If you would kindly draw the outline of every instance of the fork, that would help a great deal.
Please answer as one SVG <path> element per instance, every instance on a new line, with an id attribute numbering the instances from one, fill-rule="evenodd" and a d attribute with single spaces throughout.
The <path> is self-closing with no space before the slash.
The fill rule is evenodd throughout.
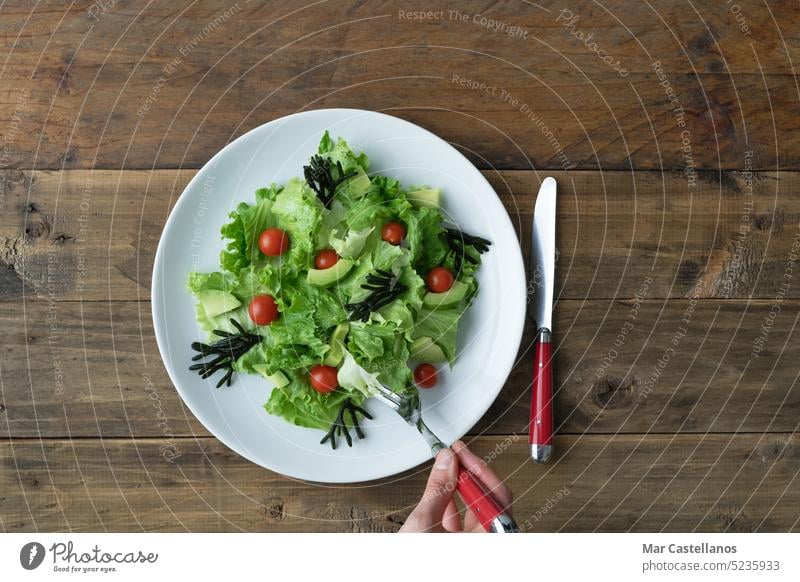
<path id="1" fill-rule="evenodd" d="M 458 473 L 457 490 L 468 509 L 472 511 L 487 532 L 496 533 L 515 533 L 519 531 L 518 527 L 514 520 L 498 503 L 479 479 L 472 472 L 461 466 Z M 401 395 L 382 385 L 378 385 L 375 397 L 398 413 L 410 426 L 416 427 L 428 444 L 434 457 L 443 449 L 447 447 L 428 427 L 423 421 L 419 396 L 416 390 L 408 395 Z"/>

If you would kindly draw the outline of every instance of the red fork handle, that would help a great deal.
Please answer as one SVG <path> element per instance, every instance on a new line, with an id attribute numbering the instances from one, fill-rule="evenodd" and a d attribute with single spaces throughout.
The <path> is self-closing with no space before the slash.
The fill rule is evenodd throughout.
<path id="1" fill-rule="evenodd" d="M 531 447 L 531 456 L 535 462 L 544 463 L 548 461 L 552 453 L 553 443 L 553 415 L 552 408 L 553 394 L 551 361 L 552 363 L 552 347 L 549 329 L 541 329 L 535 344 L 534 364 L 529 435 L 529 443 Z"/>
<path id="2" fill-rule="evenodd" d="M 498 533 L 513 533 L 519 531 L 513 519 L 491 495 L 473 473 L 461 466 L 458 475 L 457 490 L 466 506 L 478 519 L 487 532 Z"/>

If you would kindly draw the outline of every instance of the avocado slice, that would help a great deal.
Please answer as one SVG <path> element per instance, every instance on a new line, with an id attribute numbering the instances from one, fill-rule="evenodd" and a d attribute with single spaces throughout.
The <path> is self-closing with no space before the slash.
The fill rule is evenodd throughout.
<path id="1" fill-rule="evenodd" d="M 237 308 L 242 304 L 233 294 L 219 290 L 206 290 L 197 293 L 197 299 L 202 305 L 207 317 L 212 318 Z"/>
<path id="2" fill-rule="evenodd" d="M 447 362 L 446 356 L 441 348 L 428 337 L 421 337 L 414 340 L 410 348 L 411 359 L 426 363 L 442 363 Z"/>
<path id="3" fill-rule="evenodd" d="M 440 208 L 442 199 L 442 191 L 438 188 L 424 188 L 407 193 L 407 199 L 413 204 L 417 206 L 427 207 L 439 209 Z"/>
<path id="4" fill-rule="evenodd" d="M 460 281 L 455 281 L 452 286 L 448 291 L 441 293 L 428 292 L 423 298 L 423 305 L 430 307 L 442 307 L 454 304 L 462 300 L 465 296 L 468 290 L 468 286 Z"/>
<path id="5" fill-rule="evenodd" d="M 280 388 L 288 385 L 289 381 L 287 377 L 281 371 L 277 371 L 273 374 L 269 374 L 267 373 L 265 364 L 253 364 L 252 368 L 273 384 L 275 388 Z"/>
<path id="6" fill-rule="evenodd" d="M 347 185 L 350 195 L 355 198 L 359 198 L 366 194 L 371 185 L 371 180 L 360 166 L 357 170 L 356 176 L 350 179 Z"/>
<path id="7" fill-rule="evenodd" d="M 347 275 L 353 266 L 353 261 L 346 259 L 339 259 L 338 263 L 327 269 L 309 269 L 307 279 L 309 284 L 321 287 L 327 287 L 334 284 Z"/>
<path id="8" fill-rule="evenodd" d="M 338 366 L 342 361 L 344 357 L 344 341 L 349 331 L 349 323 L 345 322 L 338 324 L 331 336 L 329 349 L 324 359 L 323 364 L 329 366 Z"/>

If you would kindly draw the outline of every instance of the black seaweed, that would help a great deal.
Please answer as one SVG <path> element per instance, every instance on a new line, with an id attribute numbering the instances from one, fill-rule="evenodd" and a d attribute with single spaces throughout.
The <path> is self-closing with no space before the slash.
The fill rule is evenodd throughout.
<path id="1" fill-rule="evenodd" d="M 372 291 L 364 300 L 354 303 L 347 303 L 346 308 L 352 311 L 349 318 L 352 321 L 360 320 L 366 322 L 369 318 L 371 313 L 392 302 L 408 288 L 398 281 L 396 277 L 389 272 L 378 269 L 375 273 L 367 276 L 366 283 L 360 287 Z"/>
<path id="2" fill-rule="evenodd" d="M 487 252 L 492 242 L 481 237 L 469 235 L 454 227 L 445 227 L 445 237 L 448 245 L 453 253 L 454 263 L 454 269 L 457 277 L 461 272 L 464 260 L 476 265 L 479 261 L 466 251 L 467 247 L 471 247 L 480 254 Z"/>
<path id="3" fill-rule="evenodd" d="M 365 435 L 360 427 L 357 415 L 357 413 L 370 420 L 374 419 L 369 412 L 353 403 L 349 397 L 342 404 L 335 420 L 330 429 L 322 439 L 320 444 L 330 441 L 331 447 L 335 450 L 337 446 L 336 436 L 344 436 L 348 446 L 352 446 L 352 438 L 350 434 L 350 428 L 345 418 L 345 414 L 349 413 L 351 424 L 359 439 L 364 439 Z"/>
<path id="4" fill-rule="evenodd" d="M 248 332 L 235 320 L 230 319 L 232 324 L 240 333 L 232 333 L 221 330 L 213 330 L 214 334 L 223 338 L 209 345 L 198 342 L 193 342 L 190 347 L 199 353 L 193 357 L 192 361 L 213 357 L 213 359 L 191 365 L 188 370 L 196 371 L 204 380 L 220 370 L 227 370 L 215 387 L 219 388 L 224 384 L 231 385 L 233 371 L 233 363 L 262 339 L 259 335 Z"/>
<path id="5" fill-rule="evenodd" d="M 319 155 L 314 155 L 310 160 L 310 164 L 303 167 L 305 179 L 311 188 L 317 195 L 325 207 L 329 209 L 334 198 L 337 187 L 347 179 L 356 175 L 355 171 L 344 173 L 341 162 L 336 162 L 335 166 L 332 165 L 330 160 Z"/>

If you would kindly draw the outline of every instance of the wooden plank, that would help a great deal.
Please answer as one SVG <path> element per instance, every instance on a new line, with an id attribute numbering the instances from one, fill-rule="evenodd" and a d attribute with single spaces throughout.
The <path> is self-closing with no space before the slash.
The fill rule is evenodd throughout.
<path id="1" fill-rule="evenodd" d="M 0 518 L 6 531 L 322 531 L 375 532 L 396 531 L 420 496 L 429 465 L 395 479 L 350 486 L 326 486 L 284 478 L 243 460 L 212 439 L 181 439 L 171 462 L 164 459 L 164 442 L 105 439 L 101 441 L 15 441 L 0 443 L 0 487 Z M 706 532 L 797 531 L 800 518 L 800 487 L 796 487 L 800 464 L 797 435 L 614 436 L 557 437 L 558 457 L 547 467 L 531 464 L 525 440 L 486 436 L 470 444 L 515 491 L 515 516 L 526 531 L 701 531 Z"/>
<path id="2" fill-rule="evenodd" d="M 800 402 L 796 363 L 800 358 L 797 324 L 800 316 L 800 300 L 784 300 L 775 312 L 774 303 L 712 300 L 626 301 L 559 301 L 555 318 L 557 413 L 557 430 L 561 433 L 596 433 L 788 431 L 797 430 Z M 181 402 L 163 368 L 154 340 L 148 303 L 127 302 L 48 303 L 39 301 L 19 304 L 0 303 L 0 324 L 6 331 L 0 340 L 0 434 L 21 437 L 120 437 L 207 434 Z M 494 434 L 525 433 L 528 424 L 531 372 L 529 348 L 535 333 L 529 324 L 519 355 L 519 360 L 499 398 L 472 432 Z"/>
<path id="3" fill-rule="evenodd" d="M 690 190 L 682 173 L 575 171 L 557 175 L 560 183 L 558 238 L 558 294 L 561 299 L 633 298 L 645 278 L 653 278 L 647 297 L 773 298 L 781 289 L 789 257 L 800 241 L 800 173 L 700 174 L 696 187 Z M 24 296 L 58 300 L 148 300 L 152 263 L 166 216 L 194 172 L 169 170 L 155 171 L 97 171 L 31 172 L 4 171 L 0 177 L 0 299 L 18 300 Z M 521 237 L 523 251 L 528 252 L 531 215 L 538 186 L 545 173 L 506 171 L 485 173 L 502 199 Z M 800 286 L 792 285 L 784 292 L 787 297 L 800 297 Z"/>
<path id="4" fill-rule="evenodd" d="M 32 10 L 28 1 L 4 3 L 4 92 L 0 107 L 0 125 L 11 137 L 2 164 L 22 169 L 199 167 L 226 143 L 261 123 L 299 110 L 321 107 L 357 107 L 387 111 L 423 125 L 463 148 L 481 167 L 619 169 L 683 168 L 688 164 L 681 150 L 684 129 L 692 143 L 692 163 L 698 168 L 741 169 L 746 150 L 753 149 L 755 168 L 799 169 L 800 147 L 795 140 L 777 138 L 776 132 L 797 130 L 798 87 L 792 75 L 800 56 L 794 38 L 800 19 L 792 7 L 767 9 L 758 0 L 740 0 L 736 15 L 712 0 L 694 1 L 691 9 L 679 1 L 634 5 L 618 0 L 601 5 L 585 0 L 562 4 L 462 2 L 457 10 L 443 1 L 412 4 L 398 0 L 373 4 L 330 2 L 303 9 L 291 2 L 241 3 L 198 2 L 188 7 L 155 2 L 139 10 L 118 3 L 103 10 L 89 0 Z M 679 127 L 666 93 L 674 91 L 686 117 L 686 127 Z M 406 15 L 423 9 L 442 13 L 422 21 Z M 464 78 L 495 89 L 471 89 L 459 83 Z M 598 51 L 619 62 L 609 67 Z M 653 63 L 660 61 L 666 83 Z"/>

